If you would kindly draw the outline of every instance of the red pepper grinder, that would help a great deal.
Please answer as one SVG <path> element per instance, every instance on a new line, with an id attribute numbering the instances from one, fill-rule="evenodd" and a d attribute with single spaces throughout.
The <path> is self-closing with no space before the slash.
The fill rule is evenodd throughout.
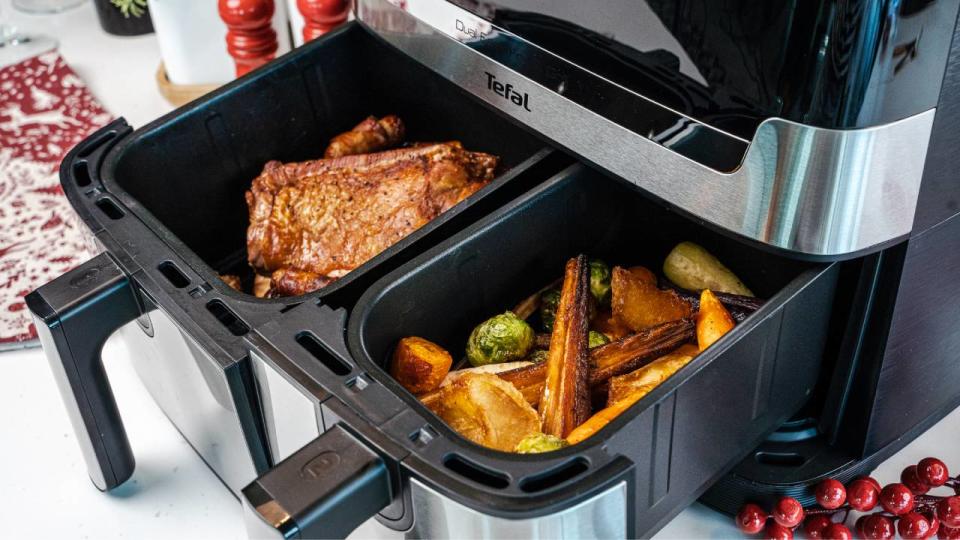
<path id="1" fill-rule="evenodd" d="M 274 0 L 219 0 L 218 7 L 220 16 L 228 28 L 226 37 L 227 49 L 235 61 L 237 77 L 241 76 L 273 59 L 278 48 L 277 36 L 271 25 L 271 21 L 274 11 Z"/>
<path id="2" fill-rule="evenodd" d="M 350 10 L 350 0 L 297 0 L 297 6 L 304 19 L 303 36 L 304 42 L 314 39 L 328 32 L 344 22 L 347 18 Z"/>

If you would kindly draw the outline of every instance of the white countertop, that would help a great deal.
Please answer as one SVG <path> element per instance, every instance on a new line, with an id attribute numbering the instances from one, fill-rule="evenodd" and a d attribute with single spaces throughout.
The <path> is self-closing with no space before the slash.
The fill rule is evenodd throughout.
<path id="1" fill-rule="evenodd" d="M 0 353 L 0 424 L 3 436 L 0 452 L 4 480 L 0 495 L 0 538 L 244 538 L 239 503 L 192 450 L 149 397 L 128 361 L 124 343 L 111 339 L 104 348 L 105 363 L 137 461 L 136 473 L 125 485 L 107 495 L 97 491 L 87 477 L 83 460 L 45 358 L 39 348 Z M 91 3 L 78 8 L 56 16 L 28 16 L 14 12 L 13 17 L 19 28 L 58 37 L 62 54 L 109 111 L 138 127 L 171 109 L 155 87 L 154 74 L 160 60 L 154 36 L 116 38 L 101 32 Z M 897 479 L 902 468 L 930 454 L 942 458 L 949 466 L 960 467 L 960 410 L 956 411 L 880 466 L 875 475 L 882 483 Z M 667 525 L 656 538 L 742 538 L 729 519 L 696 503 Z M 364 526 L 355 533 L 356 538 L 376 538 L 378 529 Z M 9 0 L 0 0 L 8 10 Z"/>

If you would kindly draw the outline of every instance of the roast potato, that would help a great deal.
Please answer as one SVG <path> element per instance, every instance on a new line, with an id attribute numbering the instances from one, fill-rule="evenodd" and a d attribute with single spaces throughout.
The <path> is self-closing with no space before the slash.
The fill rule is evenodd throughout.
<path id="1" fill-rule="evenodd" d="M 725 307 L 709 289 L 704 289 L 701 294 L 699 309 L 696 316 L 696 332 L 699 349 L 701 352 L 718 340 L 735 326 L 735 321 Z"/>
<path id="2" fill-rule="evenodd" d="M 412 393 L 421 393 L 431 391 L 438 387 L 447 375 L 452 364 L 452 357 L 448 352 L 438 345 L 428 340 L 418 337 L 407 337 L 400 340 L 394 352 L 390 368 L 391 375 L 403 386 Z"/>
<path id="3" fill-rule="evenodd" d="M 454 430 L 469 440 L 486 447 L 511 453 L 523 439 L 529 435 L 540 432 L 540 420 L 536 412 L 519 391 L 511 384 L 492 374 L 480 373 L 468 373 L 441 389 L 439 398 L 429 407 Z"/>
<path id="4" fill-rule="evenodd" d="M 689 362 L 699 351 L 696 346 L 688 344 L 682 346 L 672 353 L 663 356 L 643 367 L 624 375 L 611 378 L 609 382 L 608 397 L 608 406 L 630 397 L 637 392 L 645 390 L 644 394 L 664 381 Z"/>
<path id="5" fill-rule="evenodd" d="M 630 268 L 614 267 L 611 280 L 612 296 L 611 308 L 615 320 L 635 332 L 663 323 L 691 316 L 692 306 L 673 290 L 662 290 L 657 287 L 657 279 L 648 269 L 641 267 Z"/>

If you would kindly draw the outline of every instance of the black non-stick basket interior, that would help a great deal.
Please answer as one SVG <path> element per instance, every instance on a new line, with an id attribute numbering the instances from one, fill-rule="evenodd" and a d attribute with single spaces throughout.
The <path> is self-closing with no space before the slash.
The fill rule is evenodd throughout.
<path id="1" fill-rule="evenodd" d="M 634 503 L 627 508 L 636 531 L 653 531 L 697 496 L 805 403 L 817 380 L 828 330 L 838 267 L 794 260 L 728 237 L 667 209 L 630 186 L 578 165 L 548 180 L 529 193 L 392 272 L 369 289 L 352 310 L 347 333 L 350 352 L 358 367 L 405 400 L 410 410 L 441 436 L 419 449 L 417 473 L 429 477 L 444 493 L 471 506 L 484 499 L 485 511 L 508 513 L 521 502 L 528 505 L 534 484 L 538 495 L 559 503 L 584 494 L 588 479 L 620 455 L 634 463 Z M 519 301 L 562 275 L 565 261 L 581 252 L 619 266 L 643 265 L 659 274 L 664 258 L 677 243 L 688 239 L 702 245 L 737 273 L 759 297 L 767 299 L 764 306 L 587 441 L 538 457 L 504 453 L 477 446 L 456 434 L 392 378 L 386 369 L 398 339 L 418 335 L 442 345 L 456 358 L 462 358 L 469 333 L 480 321 L 514 307 Z M 483 474 L 466 473 L 450 464 L 474 463 Z M 566 461 L 584 464 L 575 476 L 563 468 Z M 454 487 L 464 481 L 472 490 Z M 545 472 L 553 466 L 564 473 Z"/>
<path id="2" fill-rule="evenodd" d="M 247 264 L 245 237 L 249 216 L 243 194 L 268 160 L 297 161 L 321 157 L 329 139 L 370 115 L 398 114 L 405 122 L 409 141 L 461 141 L 466 148 L 499 155 L 502 164 L 500 176 L 490 185 L 322 291 L 327 296 L 362 277 L 367 284 L 386 268 L 376 268 L 387 259 L 394 265 L 413 254 L 427 235 L 437 241 L 457 226 L 441 227 L 456 217 L 462 223 L 485 213 L 525 187 L 512 181 L 540 163 L 549 152 L 536 137 L 388 45 L 355 22 L 301 48 L 242 79 L 143 128 L 119 143 L 107 158 L 102 174 L 109 191 L 117 193 L 121 200 L 160 234 L 216 286 L 227 289 L 213 274 L 238 274 L 248 282 L 253 276 Z"/>

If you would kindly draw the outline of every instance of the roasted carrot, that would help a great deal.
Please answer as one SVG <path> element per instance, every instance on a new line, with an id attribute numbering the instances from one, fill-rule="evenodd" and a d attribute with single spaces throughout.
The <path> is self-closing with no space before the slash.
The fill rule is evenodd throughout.
<path id="1" fill-rule="evenodd" d="M 696 327 L 697 341 L 701 352 L 718 340 L 735 326 L 735 322 L 725 307 L 709 289 L 704 289 L 701 294 L 699 308 L 696 317 Z"/>
<path id="2" fill-rule="evenodd" d="M 563 437 L 589 418 L 590 409 L 589 392 L 589 355 L 588 338 L 589 316 L 589 273 L 587 256 L 581 255 L 567 262 L 545 368 L 544 388 L 539 404 L 539 412 L 544 433 L 558 437 Z"/>

